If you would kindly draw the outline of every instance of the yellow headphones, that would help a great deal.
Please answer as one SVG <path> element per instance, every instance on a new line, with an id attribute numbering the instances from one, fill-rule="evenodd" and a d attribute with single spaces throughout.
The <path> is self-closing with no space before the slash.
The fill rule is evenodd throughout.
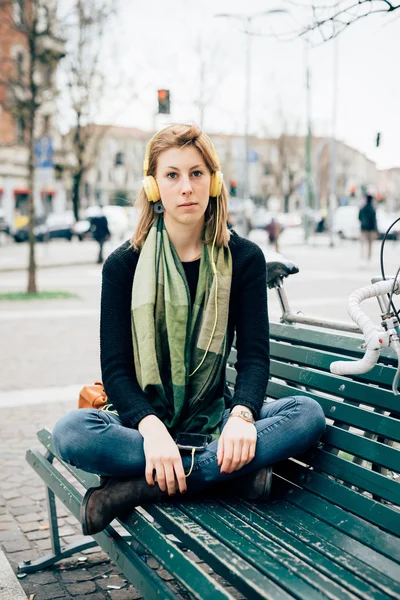
<path id="1" fill-rule="evenodd" d="M 144 179 L 143 180 L 143 187 L 149 201 L 155 203 L 161 200 L 159 189 L 155 177 L 147 175 L 149 166 L 149 159 L 152 143 L 157 136 L 163 131 L 173 126 L 172 124 L 156 133 L 151 139 L 147 145 L 145 153 L 143 168 Z M 222 191 L 223 178 L 223 174 L 220 169 L 220 161 L 214 145 L 208 136 L 203 131 L 202 133 L 209 142 L 213 151 L 213 157 L 218 166 L 218 169 L 211 176 L 209 196 L 215 198 L 219 197 Z"/>

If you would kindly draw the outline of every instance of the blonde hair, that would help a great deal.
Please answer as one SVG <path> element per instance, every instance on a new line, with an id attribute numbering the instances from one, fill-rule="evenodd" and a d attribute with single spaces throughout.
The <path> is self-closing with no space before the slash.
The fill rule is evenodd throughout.
<path id="1" fill-rule="evenodd" d="M 149 154 L 148 170 L 147 175 L 155 177 L 158 158 L 161 152 L 176 147 L 181 148 L 188 145 L 193 146 L 199 150 L 211 174 L 220 169 L 215 156 L 215 151 L 209 139 L 197 125 L 187 124 L 175 124 L 163 130 L 155 137 L 151 143 Z M 205 213 L 205 229 L 208 233 L 208 238 L 203 241 L 207 244 L 211 244 L 215 234 L 215 229 L 217 225 L 216 246 L 220 247 L 228 245 L 230 234 L 226 224 L 228 208 L 228 190 L 223 182 L 221 194 L 218 199 L 210 197 L 209 203 Z M 131 240 L 131 245 L 137 252 L 142 247 L 149 231 L 157 215 L 154 211 L 154 204 L 148 200 L 143 187 L 142 187 L 136 199 L 136 203 L 140 211 L 140 217 L 135 231 Z M 217 201 L 219 212 L 217 224 Z"/>

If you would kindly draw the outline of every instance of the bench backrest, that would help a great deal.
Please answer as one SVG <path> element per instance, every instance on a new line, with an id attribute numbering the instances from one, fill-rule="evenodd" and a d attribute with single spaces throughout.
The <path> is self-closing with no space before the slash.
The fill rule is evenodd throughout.
<path id="1" fill-rule="evenodd" d="M 334 375 L 329 372 L 331 361 L 361 357 L 365 353 L 361 347 L 363 339 L 300 326 L 270 323 L 270 337 L 271 377 L 267 392 L 267 401 L 293 395 L 306 395 L 318 401 L 322 407 L 327 419 L 327 430 L 319 445 L 297 460 L 287 461 L 283 469 L 277 471 L 286 479 L 390 532 L 400 535 L 400 479 L 396 477 L 400 470 L 400 396 L 393 395 L 391 387 L 395 372 L 395 357 L 391 350 L 383 350 L 379 364 L 374 369 L 363 375 L 344 377 Z M 228 384 L 233 386 L 237 375 L 234 366 L 237 351 L 233 348 L 229 358 L 226 372 Z"/>

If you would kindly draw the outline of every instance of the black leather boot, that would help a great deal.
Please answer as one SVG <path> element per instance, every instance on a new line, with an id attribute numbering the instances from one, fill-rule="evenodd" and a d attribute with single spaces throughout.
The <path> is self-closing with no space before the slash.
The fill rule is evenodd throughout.
<path id="1" fill-rule="evenodd" d="M 250 500 L 257 500 L 264 501 L 268 500 L 270 493 L 272 481 L 272 475 L 273 471 L 270 465 L 252 473 L 236 477 L 228 482 L 226 482 L 224 486 L 226 490 L 242 498 Z"/>
<path id="2" fill-rule="evenodd" d="M 92 535 L 101 531 L 115 518 L 126 518 L 135 507 L 143 503 L 156 502 L 160 501 L 167 494 L 161 491 L 157 483 L 153 486 L 149 486 L 145 478 L 111 477 L 105 477 L 101 479 L 100 486 L 89 488 L 86 493 L 83 499 L 80 512 L 80 519 L 82 527 L 82 531 L 84 535 Z"/>

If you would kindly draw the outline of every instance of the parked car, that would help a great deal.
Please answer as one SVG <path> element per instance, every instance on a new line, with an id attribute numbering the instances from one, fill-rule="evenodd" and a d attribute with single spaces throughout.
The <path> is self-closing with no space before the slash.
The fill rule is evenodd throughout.
<path id="1" fill-rule="evenodd" d="M 335 210 L 333 221 L 333 232 L 345 239 L 359 239 L 360 235 L 360 222 L 358 218 L 360 207 L 356 205 L 340 206 Z M 382 239 L 384 235 L 390 226 L 396 219 L 398 215 L 389 212 L 378 206 L 376 211 L 377 227 L 379 239 Z M 387 239 L 400 239 L 400 222 L 394 226 Z"/>
<path id="2" fill-rule="evenodd" d="M 113 205 L 105 205 L 102 209 L 98 206 L 90 206 L 82 212 L 82 218 L 74 224 L 72 230 L 74 235 L 81 241 L 88 239 L 93 239 L 92 230 L 92 221 L 93 217 L 97 216 L 103 212 L 107 219 L 108 225 L 112 238 L 122 241 L 129 236 L 131 230 L 130 219 L 124 207 Z"/>
<path id="3" fill-rule="evenodd" d="M 3 209 L 0 209 L 0 233 L 4 233 L 8 235 L 10 233 L 10 229 L 8 225 L 5 217 L 5 213 Z"/>
<path id="4" fill-rule="evenodd" d="M 360 208 L 356 205 L 349 205 L 345 206 L 341 206 L 337 208 L 333 216 L 333 221 L 332 228 L 333 232 L 343 239 L 359 239 L 360 235 L 360 223 L 358 216 Z"/>
<path id="5" fill-rule="evenodd" d="M 34 229 L 33 230 L 36 241 L 41 242 L 56 238 L 62 238 L 71 241 L 72 237 L 73 215 L 72 211 L 68 211 L 64 213 L 52 213 L 47 216 L 47 218 L 37 217 L 35 221 Z M 29 239 L 28 224 L 23 225 L 25 226 L 16 229 L 13 235 L 15 242 L 19 243 L 27 241 Z"/>
<path id="6" fill-rule="evenodd" d="M 400 215 L 392 212 L 387 212 L 380 208 L 378 208 L 376 212 L 377 222 L 378 235 L 379 239 L 383 239 L 386 232 L 392 224 Z M 400 221 L 393 226 L 387 238 L 394 240 L 400 239 Z"/>

